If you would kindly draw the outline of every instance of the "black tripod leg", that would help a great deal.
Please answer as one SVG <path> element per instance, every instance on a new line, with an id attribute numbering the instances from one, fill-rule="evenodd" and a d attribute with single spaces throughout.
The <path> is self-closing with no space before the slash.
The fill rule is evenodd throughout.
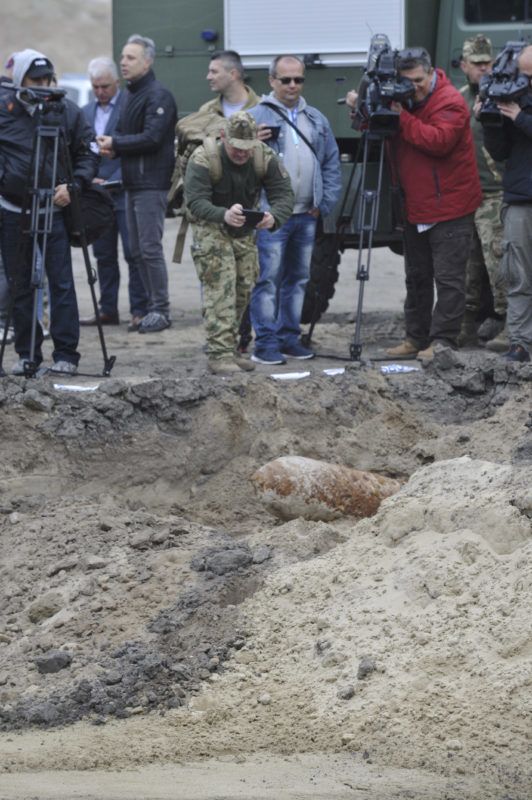
<path id="1" fill-rule="evenodd" d="M 368 162 L 369 144 L 369 137 L 365 133 L 362 179 L 361 203 L 359 217 L 359 226 L 360 238 L 357 271 L 357 279 L 359 283 L 359 290 L 354 335 L 350 347 L 350 356 L 352 361 L 361 360 L 362 348 L 361 336 L 363 303 L 365 284 L 369 279 L 370 268 L 374 233 L 377 229 L 381 194 L 384 163 L 384 155 L 385 149 L 384 138 L 380 138 L 377 186 L 376 190 L 366 190 L 366 171 Z M 367 248 L 367 260 L 365 266 L 362 262 L 362 251 Z"/>
<path id="2" fill-rule="evenodd" d="M 83 226 L 81 226 L 80 234 L 81 244 L 88 283 L 91 295 L 98 332 L 104 363 L 103 375 L 108 377 L 116 361 L 116 356 L 109 356 L 107 350 L 99 309 L 96 294 L 94 287 L 97 280 L 95 271 L 90 262 L 88 247 Z M 79 212 L 79 199 L 76 195 L 76 201 L 78 205 Z"/>

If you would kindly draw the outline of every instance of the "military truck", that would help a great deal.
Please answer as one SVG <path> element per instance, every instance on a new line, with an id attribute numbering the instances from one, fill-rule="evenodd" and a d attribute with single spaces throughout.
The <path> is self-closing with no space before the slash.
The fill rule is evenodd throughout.
<path id="1" fill-rule="evenodd" d="M 181 117 L 196 110 L 210 95 L 205 78 L 210 57 L 217 49 L 233 49 L 239 51 L 246 69 L 246 81 L 259 94 L 269 92 L 267 69 L 272 57 L 282 52 L 295 53 L 303 57 L 306 65 L 305 98 L 328 117 L 338 142 L 341 156 L 344 193 L 334 215 L 325 221 L 318 233 L 303 318 L 307 322 L 325 310 L 334 291 L 341 255 L 348 248 L 360 246 L 359 212 L 361 193 L 361 169 L 357 133 L 353 131 L 346 107 L 337 103 L 349 89 L 357 87 L 367 62 L 368 46 L 373 33 L 387 34 L 393 47 L 425 46 L 432 55 L 434 63 L 443 68 L 456 85 L 464 83 L 459 64 L 463 39 L 483 31 L 498 50 L 510 39 L 529 38 L 532 31 L 532 5 L 526 0 L 326 0 L 270 0 L 263 4 L 238 0 L 113 0 L 113 37 L 115 56 L 118 60 L 123 43 L 133 32 L 148 36 L 155 40 L 157 52 L 155 68 L 158 78 L 174 92 Z M 378 221 L 372 244 L 400 251 L 401 239 L 389 178 L 384 176 Z M 375 189 L 377 166 L 371 149 L 364 188 Z M 341 215 L 343 219 L 340 234 L 337 222 Z"/>

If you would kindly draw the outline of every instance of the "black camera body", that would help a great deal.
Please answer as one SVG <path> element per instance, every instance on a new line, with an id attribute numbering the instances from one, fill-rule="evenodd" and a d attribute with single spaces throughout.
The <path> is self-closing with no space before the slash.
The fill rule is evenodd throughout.
<path id="1" fill-rule="evenodd" d="M 359 120 L 365 123 L 369 132 L 383 136 L 392 135 L 399 129 L 399 113 L 391 109 L 392 102 L 398 102 L 406 105 L 414 96 L 415 88 L 410 80 L 400 77 L 397 67 L 398 51 L 392 49 L 390 42 L 387 36 L 383 34 L 376 34 L 371 39 L 366 69 L 359 88 L 359 95 L 357 103 L 357 113 Z"/>
<path id="2" fill-rule="evenodd" d="M 504 119 L 497 106 L 498 103 L 518 102 L 521 97 L 528 92 L 530 82 L 527 76 L 519 74 L 518 65 L 518 56 L 526 43 L 520 42 L 508 42 L 494 62 L 491 74 L 483 76 L 479 83 L 479 96 L 482 103 L 480 114 L 480 121 L 483 125 L 491 127 L 501 127 Z"/>
<path id="3" fill-rule="evenodd" d="M 27 104 L 37 108 L 41 116 L 48 118 L 47 122 L 52 125 L 57 125 L 65 108 L 64 100 L 66 95 L 66 90 L 53 87 L 22 87 L 16 89 L 16 95 L 19 100 Z M 55 115 L 56 119 L 52 119 Z"/>

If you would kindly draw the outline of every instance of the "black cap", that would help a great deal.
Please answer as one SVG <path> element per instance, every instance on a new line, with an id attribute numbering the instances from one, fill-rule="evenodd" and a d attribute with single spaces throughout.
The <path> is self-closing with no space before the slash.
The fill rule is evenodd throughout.
<path id="1" fill-rule="evenodd" d="M 52 63 L 46 58 L 40 57 L 34 59 L 31 63 L 24 76 L 32 79 L 36 79 L 44 77 L 52 77 L 54 74 L 54 68 Z"/>

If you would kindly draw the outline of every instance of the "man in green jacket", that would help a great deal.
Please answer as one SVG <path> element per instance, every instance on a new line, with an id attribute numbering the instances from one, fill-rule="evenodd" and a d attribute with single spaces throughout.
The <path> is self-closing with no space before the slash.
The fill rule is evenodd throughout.
<path id="1" fill-rule="evenodd" d="M 508 337 L 504 332 L 500 347 L 498 334 L 503 330 L 507 304 L 505 287 L 499 276 L 499 265 L 502 254 L 502 226 L 501 217 L 502 195 L 502 166 L 493 160 L 484 146 L 482 125 L 475 115 L 480 81 L 482 76 L 491 72 L 493 57 L 491 41 L 481 33 L 464 41 L 460 65 L 467 79 L 467 84 L 460 90 L 471 111 L 471 124 L 483 197 L 482 203 L 475 213 L 475 231 L 466 273 L 466 308 L 458 344 L 465 346 L 478 344 L 479 332 L 484 340 L 488 339 L 487 347 L 495 349 L 507 349 Z M 495 317 L 489 316 L 479 328 L 479 314 L 482 310 L 483 300 L 486 292 L 492 295 Z"/>
<path id="2" fill-rule="evenodd" d="M 236 353 L 238 328 L 258 273 L 258 260 L 254 229 L 276 230 L 285 223 L 292 214 L 294 198 L 289 176 L 281 162 L 271 149 L 259 141 L 256 123 L 250 115 L 242 111 L 230 117 L 221 133 L 221 141 L 209 140 L 193 152 L 188 164 L 185 177 L 185 202 L 193 233 L 192 254 L 197 272 L 203 287 L 203 315 L 206 329 L 208 364 L 211 372 L 224 375 L 254 368 L 252 363 Z M 242 209 L 256 209 L 263 190 L 270 207 L 258 224 L 248 223 Z"/>

